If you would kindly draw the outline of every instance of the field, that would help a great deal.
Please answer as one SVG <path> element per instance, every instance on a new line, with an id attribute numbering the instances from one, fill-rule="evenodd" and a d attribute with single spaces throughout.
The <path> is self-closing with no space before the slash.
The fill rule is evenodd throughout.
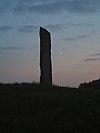
<path id="1" fill-rule="evenodd" d="M 47 86 L 43 86 L 32 84 L 12 84 L 14 85 L 6 84 L 7 85 L 0 84 L 0 133 L 39 133 L 43 132 L 50 133 L 99 133 L 100 131 L 100 90 L 98 89 L 83 89 L 62 87 L 52 86 L 53 87 Z"/>

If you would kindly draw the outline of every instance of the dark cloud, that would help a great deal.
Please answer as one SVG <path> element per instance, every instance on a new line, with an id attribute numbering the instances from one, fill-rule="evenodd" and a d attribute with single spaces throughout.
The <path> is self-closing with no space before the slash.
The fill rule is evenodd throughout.
<path id="1" fill-rule="evenodd" d="M 41 0 L 4 0 L 4 3 L 3 0 L 2 1 L 2 3 L 0 7 L 0 12 L 9 11 L 7 10 L 12 11 L 17 14 L 23 14 L 27 12 L 33 13 L 37 13 L 42 15 L 45 14 L 52 14 L 65 12 L 69 12 L 83 14 L 87 14 L 96 12 L 100 10 L 100 0 L 49 0 L 45 1 Z"/>
<path id="2" fill-rule="evenodd" d="M 12 29 L 12 27 L 10 26 L 0 26 L 0 32 L 6 32 Z"/>
<path id="3" fill-rule="evenodd" d="M 43 3 L 35 4 L 37 5 L 33 5 L 29 7 L 28 8 L 28 12 L 34 13 L 38 13 L 44 15 L 42 14 L 46 14 L 61 13 L 67 11 L 67 12 L 78 13 L 86 13 L 84 14 L 92 13 L 98 11 L 100 6 L 98 5 L 100 5 L 100 1 L 98 0 L 93 1 L 95 0 L 59 0 L 61 1 L 57 0 L 56 1 L 45 3 L 41 4 Z"/>
<path id="4" fill-rule="evenodd" d="M 91 61 L 100 61 L 100 58 L 88 58 L 86 59 L 82 60 L 86 62 Z"/>
<path id="5" fill-rule="evenodd" d="M 59 27 L 64 27 L 62 28 L 69 27 L 93 27 L 95 25 L 89 22 L 84 23 L 80 23 L 68 22 L 70 23 L 67 22 L 65 23 L 59 23 L 54 25 L 54 26 Z"/>
<path id="6" fill-rule="evenodd" d="M 52 31 L 61 31 L 63 29 L 71 27 L 78 27 L 76 28 L 80 27 L 84 28 L 82 27 L 91 27 L 95 25 L 93 24 L 88 22 L 86 23 L 63 23 L 53 24 L 45 25 L 44 27 Z M 68 39 L 70 42 L 70 40 L 74 40 L 79 39 L 86 38 L 89 36 L 83 35 L 81 36 L 79 36 L 75 38 L 67 38 L 64 40 Z"/>
<path id="7" fill-rule="evenodd" d="M 94 53 L 96 54 L 92 54 L 89 56 L 100 56 L 100 53 Z"/>
<path id="8" fill-rule="evenodd" d="M 93 24 L 88 22 L 86 23 L 63 23 L 63 25 L 65 25 L 69 27 L 69 26 L 74 27 L 91 27 L 95 25 Z"/>
<path id="9" fill-rule="evenodd" d="M 35 31 L 38 27 L 37 26 L 33 26 L 27 25 L 28 26 L 24 26 L 18 29 L 19 32 L 26 33 L 31 33 Z"/>
<path id="10" fill-rule="evenodd" d="M 14 50 L 21 49 L 21 47 L 14 47 L 10 46 L 8 47 L 4 46 L 6 47 L 0 47 L 0 51 L 10 50 Z"/>
<path id="11" fill-rule="evenodd" d="M 86 35 L 79 35 L 81 36 L 73 37 L 64 38 L 65 41 L 73 41 L 83 39 L 90 37 Z"/>
<path id="12" fill-rule="evenodd" d="M 39 4 L 31 6 L 28 8 L 28 11 L 33 13 L 36 12 L 34 13 L 45 14 L 60 13 L 64 11 L 66 11 L 74 13 L 83 13 L 87 14 L 88 13 L 92 13 L 98 11 L 100 6 L 98 5 L 100 5 L 100 1 L 98 0 L 93 1 L 95 0 L 66 0 L 60 1 L 62 0 L 58 1 L 56 0 L 56 1 L 43 4 Z"/>
<path id="13" fill-rule="evenodd" d="M 13 13 L 15 14 L 22 15 L 28 12 L 29 12 L 30 8 L 33 6 L 39 5 L 41 2 L 43 6 L 44 3 L 46 3 L 50 0 L 47 0 L 46 2 L 42 0 L 17 0 L 16 4 L 13 8 Z"/>
<path id="14" fill-rule="evenodd" d="M 84 35 L 80 35 L 82 36 L 77 36 L 76 39 L 81 39 L 88 38 L 90 36 Z"/>
<path id="15" fill-rule="evenodd" d="M 82 61 L 86 61 L 84 62 L 92 61 L 100 61 L 99 55 L 100 57 L 100 53 L 96 53 L 88 55 L 92 58 L 87 58 Z M 98 57 L 98 58 L 97 59 L 97 57 Z"/>

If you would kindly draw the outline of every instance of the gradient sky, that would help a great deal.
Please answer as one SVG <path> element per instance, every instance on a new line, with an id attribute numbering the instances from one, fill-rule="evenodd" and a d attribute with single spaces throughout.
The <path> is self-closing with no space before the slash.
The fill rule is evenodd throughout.
<path id="1" fill-rule="evenodd" d="M 88 81 L 100 78 L 100 18 L 100 0 L 41 0 L 0 0 L 0 82 L 21 82 L 25 81 L 30 82 L 39 82 L 39 76 L 40 78 L 39 70 L 40 72 L 39 65 L 39 28 L 40 26 L 45 28 L 51 32 L 52 40 L 52 54 L 53 76 L 53 83 L 57 85 L 70 86 L 78 86 L 82 82 L 88 82 Z"/>

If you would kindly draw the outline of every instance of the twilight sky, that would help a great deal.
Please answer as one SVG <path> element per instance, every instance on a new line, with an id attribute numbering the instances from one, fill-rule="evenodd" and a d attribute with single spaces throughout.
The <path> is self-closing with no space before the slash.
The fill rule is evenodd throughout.
<path id="1" fill-rule="evenodd" d="M 53 83 L 57 85 L 70 86 L 78 86 L 82 82 L 87 82 L 91 80 L 100 78 L 100 18 L 100 0 L 0 0 L 0 82 L 33 82 L 33 81 L 38 82 L 40 76 L 39 71 L 39 28 L 40 26 L 45 28 L 51 32 L 52 40 L 52 54 L 53 76 Z"/>

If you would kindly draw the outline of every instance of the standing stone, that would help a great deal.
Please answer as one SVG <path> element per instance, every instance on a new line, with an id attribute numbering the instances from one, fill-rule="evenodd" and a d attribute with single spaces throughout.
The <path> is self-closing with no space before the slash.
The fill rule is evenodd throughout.
<path id="1" fill-rule="evenodd" d="M 40 28 L 40 84 L 52 85 L 52 70 L 51 55 L 51 36 L 49 32 L 45 29 L 41 27 Z"/>

